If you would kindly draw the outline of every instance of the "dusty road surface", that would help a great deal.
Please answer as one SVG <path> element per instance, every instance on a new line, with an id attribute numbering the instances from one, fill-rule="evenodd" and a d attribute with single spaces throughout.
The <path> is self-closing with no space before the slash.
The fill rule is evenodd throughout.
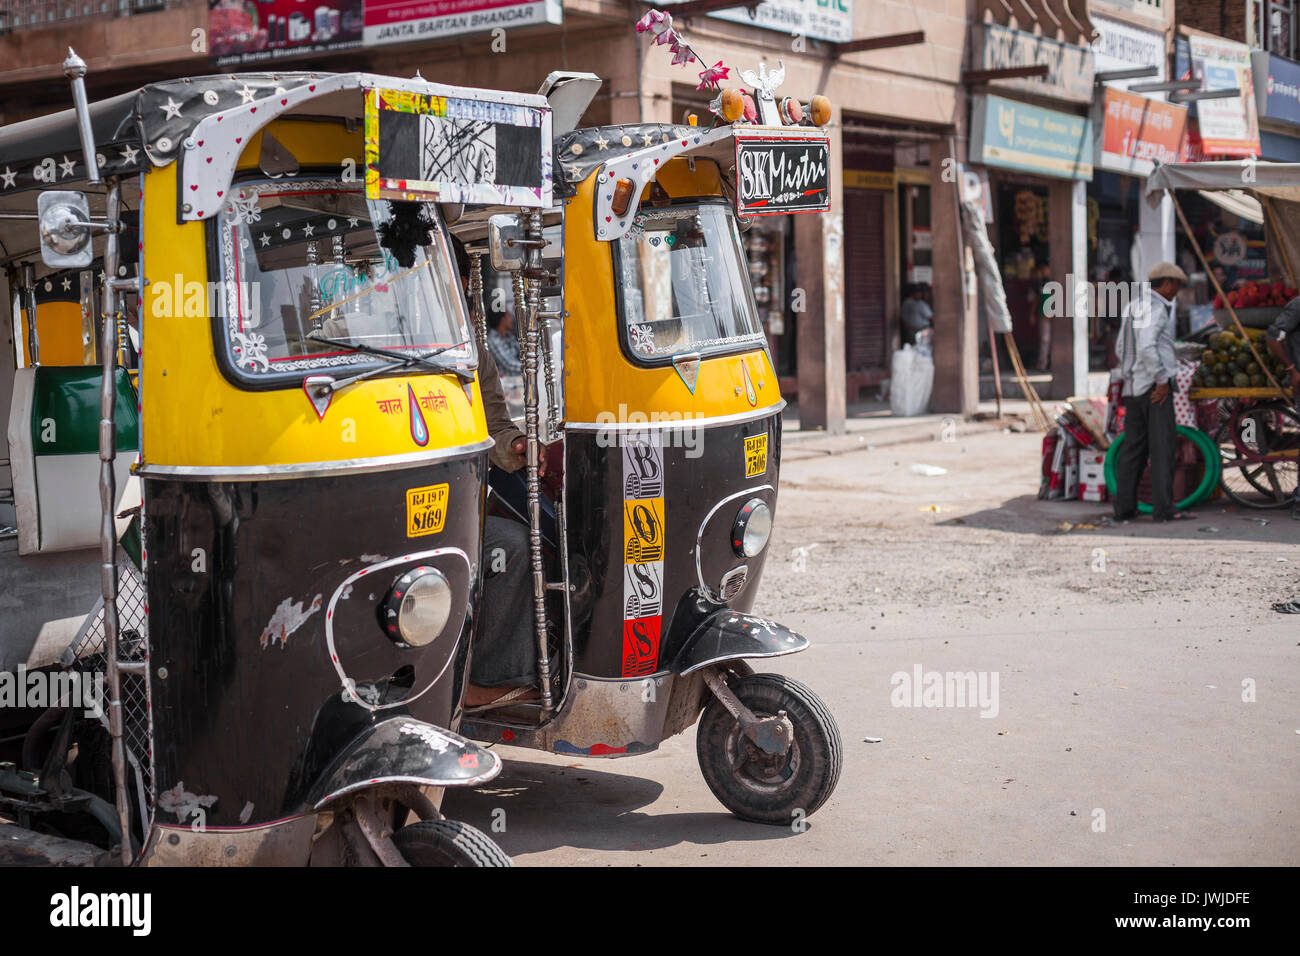
<path id="1" fill-rule="evenodd" d="M 1273 613 L 1271 602 L 1300 594 L 1300 524 L 1279 513 L 1230 512 L 1218 503 L 1202 506 L 1195 521 L 1062 530 L 1062 524 L 1097 523 L 1109 506 L 1036 501 L 1039 436 L 962 428 L 954 436 L 866 448 L 872 439 L 829 439 L 786 442 L 776 530 L 756 610 L 809 635 L 814 647 L 757 669 L 781 671 L 808 684 L 826 699 L 841 728 L 846 758 L 838 790 L 801 832 L 740 822 L 718 805 L 696 769 L 694 730 L 665 742 L 655 754 L 619 760 L 579 760 L 502 747 L 507 769 L 488 790 L 448 795 L 446 811 L 491 832 L 519 865 L 747 865 L 900 864 L 1297 865 L 1300 851 L 1300 618 Z M 976 671 L 997 694 L 971 707 L 894 706 L 892 675 Z M 914 475 L 913 463 L 947 468 L 940 477 Z"/>

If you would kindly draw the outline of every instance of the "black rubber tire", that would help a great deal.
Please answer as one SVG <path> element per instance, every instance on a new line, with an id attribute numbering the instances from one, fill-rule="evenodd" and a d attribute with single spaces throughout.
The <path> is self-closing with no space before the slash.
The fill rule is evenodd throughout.
<path id="1" fill-rule="evenodd" d="M 460 821 L 445 819 L 417 822 L 401 828 L 393 833 L 392 841 L 407 862 L 414 867 L 512 867 L 512 861 L 490 837 L 473 827 Z"/>
<path id="2" fill-rule="evenodd" d="M 729 683 L 729 688 L 743 704 L 759 717 L 773 716 L 783 710 L 793 725 L 794 743 L 783 761 L 775 760 L 764 768 L 756 747 L 741 733 L 738 722 L 715 697 L 706 708 L 697 729 L 697 756 L 705 782 L 723 805 L 741 819 L 773 825 L 791 825 L 800 810 L 805 818 L 824 805 L 837 784 L 843 760 L 842 742 L 835 720 L 819 697 L 804 685 L 779 674 L 753 674 Z"/>

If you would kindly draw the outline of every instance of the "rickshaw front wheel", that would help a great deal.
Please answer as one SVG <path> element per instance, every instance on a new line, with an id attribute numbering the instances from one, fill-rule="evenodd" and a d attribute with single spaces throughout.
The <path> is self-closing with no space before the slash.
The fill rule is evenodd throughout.
<path id="1" fill-rule="evenodd" d="M 468 824 L 456 820 L 442 819 L 421 821 L 400 828 L 392 834 L 392 841 L 406 861 L 413 867 L 512 867 L 512 861 L 490 837 Z"/>
<path id="2" fill-rule="evenodd" d="M 794 825 L 817 810 L 829 797 L 837 784 L 842 764 L 842 745 L 837 725 L 823 701 L 803 684 L 778 674 L 754 674 L 729 683 L 729 689 L 757 717 L 771 717 L 784 711 L 793 726 L 793 741 L 786 755 L 766 754 L 743 733 L 739 723 L 718 699 L 713 699 L 703 713 L 697 731 L 697 754 L 703 777 L 715 796 L 735 815 L 745 820 L 775 825 Z"/>

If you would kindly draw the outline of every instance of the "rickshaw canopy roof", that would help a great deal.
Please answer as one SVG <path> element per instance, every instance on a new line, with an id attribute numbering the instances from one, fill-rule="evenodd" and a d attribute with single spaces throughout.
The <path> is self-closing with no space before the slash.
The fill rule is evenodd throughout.
<path id="1" fill-rule="evenodd" d="M 323 77 L 329 74 L 299 72 L 226 74 L 171 80 L 150 85 L 89 105 L 97 153 L 101 157 L 101 176 L 118 176 L 137 173 L 149 163 L 162 167 L 174 161 L 190 133 L 206 117 Z M 0 195 L 28 189 L 58 187 L 60 183 L 85 181 L 85 171 L 75 110 L 66 110 L 0 128 Z M 54 180 L 38 178 L 52 163 Z"/>

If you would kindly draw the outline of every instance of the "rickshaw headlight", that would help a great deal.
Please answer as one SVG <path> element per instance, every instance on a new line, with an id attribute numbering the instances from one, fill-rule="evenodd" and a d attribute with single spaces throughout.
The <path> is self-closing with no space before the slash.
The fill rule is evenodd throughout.
<path id="1" fill-rule="evenodd" d="M 379 614 L 381 625 L 388 637 L 401 646 L 421 647 L 430 643 L 440 635 L 449 620 L 452 603 L 452 589 L 446 577 L 436 569 L 422 565 L 407 572 L 397 579 L 381 606 Z"/>
<path id="2" fill-rule="evenodd" d="M 757 556 L 767 545 L 771 532 L 773 523 L 772 514 L 769 507 L 762 499 L 754 498 L 746 502 L 738 514 L 732 529 L 732 547 L 737 556 L 751 558 Z"/>

